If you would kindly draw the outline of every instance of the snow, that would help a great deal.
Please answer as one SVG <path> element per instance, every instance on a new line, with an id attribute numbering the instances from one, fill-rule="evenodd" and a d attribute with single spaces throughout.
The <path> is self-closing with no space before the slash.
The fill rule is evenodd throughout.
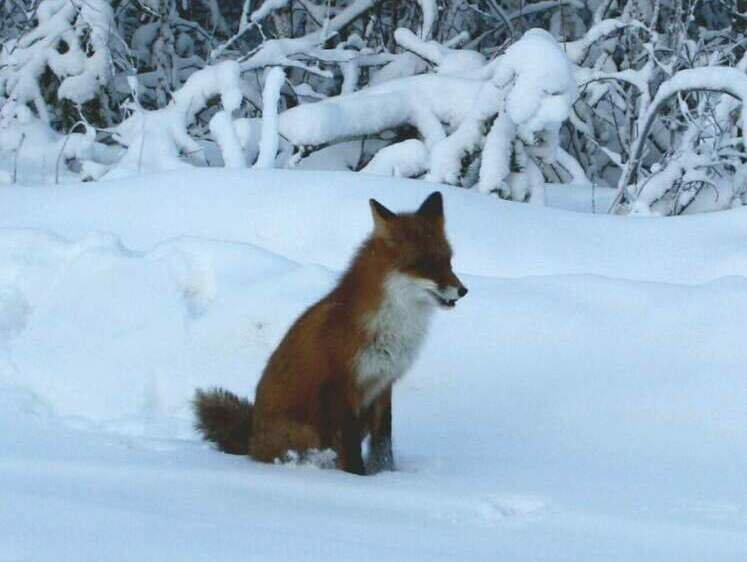
<path id="1" fill-rule="evenodd" d="M 394 55 L 393 60 L 383 66 L 379 69 L 372 68 L 369 83 L 372 86 L 391 80 L 411 76 L 425 72 L 427 68 L 427 64 L 424 60 L 412 53 L 406 52 Z"/>
<path id="2" fill-rule="evenodd" d="M 84 127 L 85 133 L 75 132 L 65 136 L 56 132 L 40 119 L 36 118 L 27 106 L 10 104 L 4 108 L 9 110 L 0 119 L 0 167 L 9 170 L 7 180 L 0 179 L 0 183 L 17 183 L 30 184 L 47 182 L 54 183 L 74 177 L 65 164 L 66 159 L 77 159 L 84 167 L 92 163 L 91 159 L 95 157 L 102 162 L 108 162 L 122 154 L 118 148 L 95 142 L 95 131 L 90 127 L 79 122 L 76 126 L 77 131 Z"/>
<path id="3" fill-rule="evenodd" d="M 438 11 L 438 7 L 435 0 L 417 0 L 422 13 L 422 27 L 420 31 L 420 37 L 423 39 L 428 39 L 434 26 Z"/>
<path id="4" fill-rule="evenodd" d="M 618 191 L 620 195 L 628 189 L 628 180 L 639 165 L 647 139 L 655 118 L 663 103 L 677 93 L 692 90 L 701 90 L 722 91 L 740 100 L 744 109 L 747 98 L 747 78 L 740 69 L 725 67 L 708 67 L 680 70 L 659 86 L 655 97 L 644 113 L 640 116 L 638 126 L 640 132 L 630 150 L 631 156 L 624 169 L 618 183 Z M 634 209 L 637 213 L 649 214 L 651 204 L 660 196 L 666 192 L 672 178 L 684 174 L 684 168 L 680 162 L 673 162 L 667 168 L 667 173 L 658 175 L 654 182 L 655 186 L 642 185 L 637 196 L 643 192 L 644 197 L 636 198 Z M 691 153 L 677 156 L 686 161 L 700 163 L 704 160 L 697 153 Z M 747 126 L 747 112 L 741 111 L 740 119 L 743 142 L 745 138 Z"/>
<path id="5" fill-rule="evenodd" d="M 80 104 L 93 99 L 99 87 L 109 81 L 111 72 L 110 42 L 116 27 L 111 6 L 102 0 L 43 0 L 35 11 L 39 25 L 17 41 L 13 41 L 0 51 L 0 93 L 6 93 L 12 105 L 23 105 L 32 101 L 42 121 L 49 122 L 48 113 L 41 96 L 38 80 L 48 66 L 60 81 L 56 97 Z M 83 45 L 82 40 L 88 31 L 88 38 Z M 60 44 L 65 44 L 65 50 L 61 52 Z"/>
<path id="6" fill-rule="evenodd" d="M 427 111 L 438 116 L 440 120 L 448 122 L 459 122 L 469 108 L 463 106 L 469 104 L 453 105 L 454 100 L 474 99 L 481 86 L 479 81 L 423 75 L 390 80 L 364 90 L 340 96 L 331 97 L 317 103 L 296 106 L 280 114 L 278 121 L 280 133 L 295 145 L 319 145 L 346 137 L 372 134 L 411 122 L 419 123 L 416 119 L 420 112 Z"/>
<path id="7" fill-rule="evenodd" d="M 257 22 L 268 16 L 271 12 L 287 8 L 288 0 L 269 0 L 262 3 L 262 5 L 255 11 L 251 14 L 250 19 L 251 22 Z"/>
<path id="8" fill-rule="evenodd" d="M 447 50 L 436 41 L 424 41 L 416 36 L 413 32 L 406 28 L 398 28 L 394 33 L 394 38 L 398 45 L 416 54 L 420 57 L 432 63 L 436 64 L 440 63 L 443 58 L 444 54 Z"/>
<path id="9" fill-rule="evenodd" d="M 520 135 L 526 142 L 531 143 L 532 135 L 539 131 L 552 128 L 557 130 L 568 116 L 571 105 L 576 96 L 576 87 L 572 68 L 569 60 L 552 35 L 540 29 L 532 29 L 525 33 L 521 40 L 510 46 L 501 60 L 494 81 L 501 86 L 511 80 L 515 80 L 506 98 L 506 111 L 517 126 Z M 527 65 L 526 60 L 541 60 L 543 64 Z"/>
<path id="10" fill-rule="evenodd" d="M 194 435 L 188 401 L 195 387 L 217 384 L 250 396 L 263 364 L 295 316 L 329 288 L 371 226 L 367 200 L 372 196 L 394 210 L 414 209 L 435 186 L 421 182 L 362 174 L 271 170 L 191 169 L 95 183 L 57 186 L 3 186 L 0 225 L 0 556 L 1 560 L 334 560 L 697 561 L 742 562 L 747 555 L 747 488 L 744 482 L 747 436 L 744 319 L 747 314 L 747 213 L 744 209 L 663 220 L 591 215 L 509 203 L 471 191 L 443 186 L 447 229 L 455 251 L 454 268 L 471 292 L 451 311 L 438 311 L 419 359 L 394 391 L 394 448 L 398 471 L 364 478 L 310 467 L 265 465 L 215 452 Z"/>
<path id="11" fill-rule="evenodd" d="M 407 28 L 398 28 L 394 34 L 394 38 L 398 45 L 418 55 L 424 59 L 438 65 L 438 73 L 467 76 L 473 72 L 478 71 L 484 67 L 486 62 L 485 57 L 477 51 L 462 49 L 451 49 L 443 46 L 435 41 L 425 41 L 418 37 Z"/>
<path id="12" fill-rule="evenodd" d="M 538 137 L 544 137 L 547 147 L 530 153 L 550 163 L 554 160 L 559 128 L 568 115 L 575 96 L 575 83 L 570 62 L 553 37 L 543 30 L 533 29 L 525 33 L 521 39 L 509 47 L 504 55 L 494 61 L 491 78 L 482 84 L 473 104 L 454 132 L 434 145 L 430 157 L 430 170 L 425 178 L 431 181 L 458 185 L 462 170 L 464 157 L 485 148 L 479 172 L 479 189 L 484 192 L 498 190 L 505 196 L 511 195 L 515 200 L 543 200 L 541 189 L 543 182 L 539 169 L 521 143 L 528 147 L 537 144 Z M 511 159 L 521 162 L 517 170 L 509 175 Z M 543 60 L 543 65 L 527 65 L 526 60 Z M 513 184 L 510 192 L 502 187 L 506 184 Z M 483 130 L 490 127 L 486 138 Z M 493 123 L 488 122 L 497 115 Z"/>
<path id="13" fill-rule="evenodd" d="M 474 51 L 449 49 L 433 41 L 424 41 L 408 29 L 400 28 L 393 34 L 397 43 L 438 66 L 437 73 L 388 79 L 358 91 L 327 98 L 320 102 L 299 105 L 279 114 L 278 121 L 279 133 L 294 146 L 315 146 L 379 132 L 408 124 L 415 126 L 422 138 L 406 146 L 400 144 L 390 147 L 368 171 L 382 169 L 389 174 L 397 175 L 395 168 L 400 167 L 401 176 L 423 175 L 431 182 L 470 185 L 464 178 L 464 159 L 486 148 L 479 170 L 479 189 L 493 191 L 510 182 L 517 186 L 514 194 L 500 190 L 516 199 L 542 201 L 542 174 L 533 160 L 535 156 L 545 162 L 553 162 L 557 149 L 559 128 L 568 117 L 571 105 L 576 96 L 576 86 L 571 63 L 555 39 L 547 32 L 537 29 L 529 30 L 500 57 L 487 65 L 483 55 Z M 538 136 L 543 136 L 548 146 L 539 151 L 526 151 L 521 145 L 514 148 L 516 137 L 528 146 L 535 145 Z M 512 175 L 509 163 L 513 160 L 526 160 L 525 166 Z M 564 153 L 564 163 L 573 169 L 573 181 L 581 179 L 569 155 Z M 406 156 L 407 166 L 390 164 L 391 159 L 403 160 Z M 527 65 L 526 60 L 543 60 L 542 65 Z M 491 120 L 496 123 L 486 137 L 485 133 L 491 126 Z M 444 126 L 451 128 L 448 137 Z"/>
<path id="14" fill-rule="evenodd" d="M 411 75 L 422 67 L 408 56 L 373 52 L 357 34 L 331 50 L 322 48 L 325 39 L 374 4 L 371 0 L 356 0 L 337 12 L 321 29 L 295 39 L 271 39 L 240 63 L 229 59 L 193 71 L 162 108 L 148 110 L 148 85 L 157 75 L 119 77 L 120 88 L 131 95 L 124 120 L 109 128 L 115 144 L 95 142 L 102 134 L 82 121 L 75 127 L 86 127 L 86 134 L 61 134 L 47 126 L 45 144 L 26 149 L 21 112 L 31 113 L 30 107 L 13 102 L 0 115 L 0 174 L 3 183 L 37 183 L 74 177 L 88 180 L 219 165 L 231 168 L 295 167 L 312 152 L 375 136 L 382 154 L 365 154 L 347 168 L 383 175 L 420 177 L 429 181 L 469 187 L 478 184 L 481 191 L 497 191 L 506 198 L 543 202 L 543 173 L 556 157 L 560 124 L 566 120 L 576 91 L 571 62 L 548 32 L 530 29 L 501 56 L 489 63 L 475 50 L 451 48 L 464 38 L 461 34 L 443 44 L 425 39 L 437 5 L 431 0 L 421 2 L 423 25 L 421 37 L 402 27 L 394 32 L 395 41 L 435 66 L 433 73 Z M 307 68 L 308 61 L 289 60 L 303 42 L 313 59 L 339 65 L 343 78 L 341 94 L 299 104 L 286 111 L 282 91 L 287 79 L 283 65 L 302 66 L 318 77 L 331 77 L 331 69 Z M 81 59 L 68 57 L 72 49 L 51 63 L 58 73 L 81 75 L 89 71 Z M 261 102 L 261 136 L 240 116 L 243 96 L 248 94 L 251 106 Z M 146 55 L 152 51 L 153 28 L 139 27 L 133 39 L 133 51 Z M 266 66 L 261 101 L 257 88 L 242 79 L 242 71 L 256 69 L 259 62 Z M 585 179 L 579 164 L 567 152 L 562 154 L 569 179 L 579 185 Z M 254 22 L 288 6 L 286 0 L 266 2 L 251 14 Z M 362 69 L 387 63 L 391 64 L 380 71 L 375 84 L 358 89 Z M 94 18 L 87 9 L 80 14 L 88 26 L 98 29 L 111 18 L 111 10 Z M 336 161 L 347 161 L 349 150 L 342 145 Z M 544 65 L 527 65 L 526 60 L 544 60 Z M 313 82 L 301 94 L 324 84 Z M 101 39 L 99 31 L 91 36 L 94 43 Z M 216 50 L 227 48 L 233 38 Z M 211 102 L 219 96 L 221 105 Z"/>
<path id="15" fill-rule="evenodd" d="M 219 95 L 228 122 L 221 123 L 221 117 L 214 125 L 214 132 L 218 133 L 225 148 L 224 161 L 233 166 L 238 165 L 236 152 L 235 139 L 231 138 L 230 114 L 240 106 L 243 98 L 241 92 L 239 66 L 235 61 L 224 61 L 193 73 L 181 88 L 175 92 L 169 105 L 158 110 L 148 111 L 137 105 L 129 118 L 115 127 L 115 134 L 119 142 L 128 148 L 125 154 L 107 173 L 107 177 L 114 178 L 148 172 L 171 170 L 190 167 L 181 156 L 182 152 L 195 161 L 206 162 L 202 147 L 189 135 L 187 128 L 197 113 L 203 109 L 211 97 Z"/>
<path id="16" fill-rule="evenodd" d="M 443 47 L 435 42 L 424 42 L 407 29 L 398 29 L 394 35 L 398 43 L 438 65 L 438 73 L 387 79 L 363 90 L 331 97 L 319 102 L 296 106 L 278 116 L 279 133 L 295 146 L 315 146 L 363 135 L 368 135 L 407 124 L 417 127 L 425 146 L 418 144 L 418 154 L 426 147 L 429 163 L 423 167 L 424 155 L 409 158 L 411 174 L 427 172 L 426 178 L 434 182 L 459 183 L 464 157 L 480 149 L 485 137 L 483 130 L 490 119 L 504 109 L 515 127 L 500 127 L 492 135 L 511 133 L 512 137 L 492 141 L 505 147 L 513 143 L 514 133 L 528 144 L 534 144 L 537 135 L 545 134 L 552 144 L 542 159 L 552 161 L 557 143 L 557 131 L 567 116 L 576 91 L 572 68 L 557 42 L 548 34 L 540 30 L 530 30 L 500 58 L 488 65 L 479 53 L 466 50 L 459 51 Z M 508 179 L 508 163 L 488 162 L 483 168 L 494 173 L 482 182 L 485 190 L 491 190 Z M 547 65 L 529 66 L 524 63 L 530 59 L 543 59 Z M 405 154 L 399 146 L 387 151 L 398 156 Z M 454 130 L 446 136 L 445 124 Z M 382 155 L 382 160 L 390 161 L 391 155 Z M 535 181 L 523 178 L 528 185 Z"/>
<path id="17" fill-rule="evenodd" d="M 427 170 L 429 155 L 425 144 L 416 139 L 409 139 L 388 146 L 378 151 L 367 165 L 361 171 L 365 173 L 403 177 L 412 177 L 420 175 Z"/>
<path id="18" fill-rule="evenodd" d="M 259 154 L 255 168 L 269 168 L 273 167 L 279 143 L 277 119 L 280 91 L 285 81 L 285 75 L 282 67 L 272 67 L 267 74 L 263 91 L 263 111 L 261 139 L 259 146 Z"/>
<path id="19" fill-rule="evenodd" d="M 99 0 L 72 1 L 73 6 L 79 11 L 79 19 L 90 27 L 90 45 L 93 52 L 90 56 L 86 56 L 84 52 L 78 48 L 77 52 L 82 68 L 77 72 L 58 73 L 57 75 L 72 74 L 60 84 L 57 94 L 60 99 L 65 98 L 77 103 L 83 103 L 91 99 L 95 96 L 97 88 L 107 83 L 110 78 L 112 63 L 109 51 L 109 43 L 119 40 L 114 32 L 116 28 L 113 10 L 109 3 Z M 55 55 L 59 57 L 66 55 Z"/>
<path id="20" fill-rule="evenodd" d="M 375 4 L 374 0 L 354 0 L 336 14 L 333 18 L 324 20 L 323 26 L 319 29 L 301 37 L 289 39 L 273 39 L 265 41 L 260 49 L 250 57 L 242 62 L 242 71 L 260 68 L 267 66 L 293 66 L 303 68 L 307 68 L 304 64 L 289 57 L 312 50 L 328 38 L 334 35 L 356 18 L 370 9 Z M 260 7 L 259 12 L 264 10 Z"/>
<path id="21" fill-rule="evenodd" d="M 480 176 L 478 188 L 481 192 L 486 193 L 493 191 L 500 191 L 504 195 L 508 195 L 504 181 L 509 176 L 512 145 L 515 137 L 515 124 L 504 114 L 497 117 L 486 137 L 482 152 L 483 157 L 481 161 Z"/>
<path id="22" fill-rule="evenodd" d="M 211 133 L 221 149 L 225 166 L 233 168 L 245 168 L 246 164 L 240 138 L 237 132 L 229 112 L 223 111 L 218 111 L 211 119 L 209 125 Z"/>
<path id="23" fill-rule="evenodd" d="M 647 33 L 651 33 L 642 23 L 632 18 L 628 19 L 616 19 L 606 19 L 598 22 L 585 34 L 583 38 L 576 41 L 567 42 L 564 47 L 568 57 L 576 63 L 580 64 L 586 56 L 591 46 L 602 38 L 626 27 L 633 27 L 642 30 Z"/>

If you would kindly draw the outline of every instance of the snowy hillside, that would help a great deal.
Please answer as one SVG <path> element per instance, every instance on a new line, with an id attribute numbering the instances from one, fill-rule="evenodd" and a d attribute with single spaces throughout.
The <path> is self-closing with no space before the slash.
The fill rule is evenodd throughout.
<path id="1" fill-rule="evenodd" d="M 188 402 L 195 387 L 218 384 L 250 397 L 265 361 L 295 316 L 330 288 L 371 225 L 367 200 L 373 196 L 393 210 L 413 210 L 434 185 L 347 172 L 190 170 L 89 184 L 38 187 L 2 186 L 0 202 L 0 560 L 70 561 L 315 560 L 475 560 L 596 562 L 743 561 L 747 559 L 747 386 L 744 323 L 747 313 L 747 209 L 667 219 L 597 216 L 506 202 L 444 185 L 447 230 L 455 251 L 454 267 L 471 292 L 451 311 L 438 312 L 417 365 L 394 390 L 394 434 L 397 471 L 364 478 L 310 467 L 270 466 L 216 452 L 195 436 Z"/>

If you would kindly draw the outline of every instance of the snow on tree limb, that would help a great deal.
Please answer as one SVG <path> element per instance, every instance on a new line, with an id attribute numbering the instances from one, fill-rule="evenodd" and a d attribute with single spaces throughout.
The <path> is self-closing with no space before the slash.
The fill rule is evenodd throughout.
<path id="1" fill-rule="evenodd" d="M 234 61 L 226 61 L 204 68 L 192 74 L 185 84 L 174 95 L 171 103 L 164 108 L 150 111 L 137 107 L 131 117 L 116 127 L 114 132 L 119 142 L 127 148 L 125 155 L 108 173 L 107 177 L 119 177 L 147 171 L 159 171 L 182 168 L 189 165 L 183 157 L 194 158 L 202 154 L 202 148 L 188 132 L 187 127 L 212 97 L 219 96 L 224 110 L 228 114 L 238 108 L 242 100 L 238 63 Z M 229 159 L 232 165 L 238 164 L 235 154 L 235 147 L 231 147 Z M 228 139 L 227 133 L 222 139 Z"/>
<path id="2" fill-rule="evenodd" d="M 601 21 L 588 30 L 584 37 L 576 41 L 567 42 L 563 45 L 569 58 L 576 64 L 580 64 L 592 46 L 605 37 L 615 32 L 629 27 L 633 27 L 644 31 L 647 33 L 652 33 L 647 27 L 637 20 L 624 20 L 615 18 Z"/>
<path id="3" fill-rule="evenodd" d="M 210 131 L 220 148 L 222 154 L 225 167 L 230 168 L 242 168 L 246 167 L 244 155 L 238 135 L 233 123 L 230 112 L 224 110 L 216 113 L 212 118 L 209 124 Z"/>
<path id="4" fill-rule="evenodd" d="M 442 60 L 445 53 L 446 49 L 438 43 L 434 41 L 425 41 L 418 37 L 408 29 L 404 28 L 398 28 L 394 34 L 394 38 L 398 45 L 416 54 L 422 58 L 434 64 L 439 64 Z"/>
<path id="5" fill-rule="evenodd" d="M 556 150 L 556 163 L 566 171 L 570 177 L 571 183 L 578 185 L 591 185 L 592 183 L 588 178 L 582 167 L 574 157 L 559 146 Z"/>
<path id="6" fill-rule="evenodd" d="M 249 19 L 252 22 L 258 22 L 267 17 L 271 12 L 283 9 L 287 7 L 289 0 L 265 0 L 251 15 Z"/>
<path id="7" fill-rule="evenodd" d="M 747 111 L 745 111 L 745 102 L 747 102 L 747 76 L 739 69 L 728 67 L 707 67 L 681 70 L 660 86 L 654 99 L 645 113 L 641 117 L 638 135 L 631 149 L 631 156 L 624 168 L 617 187 L 618 192 L 609 211 L 613 211 L 625 196 L 630 200 L 635 200 L 635 195 L 629 192 L 629 182 L 638 169 L 646 140 L 656 117 L 664 103 L 677 94 L 689 91 L 708 91 L 725 93 L 738 99 L 742 102 L 740 119 L 744 143 L 747 133 Z"/>
<path id="8" fill-rule="evenodd" d="M 279 126 L 281 134 L 296 146 L 315 146 L 347 138 L 372 134 L 407 124 L 415 126 L 428 122 L 429 132 L 435 129 L 434 120 L 421 114 L 429 111 L 439 122 L 459 123 L 467 110 L 463 104 L 453 104 L 454 100 L 465 99 L 474 99 L 481 86 L 479 81 L 432 75 L 420 75 L 390 81 L 349 94 L 331 97 L 317 103 L 297 106 L 279 115 Z"/>
<path id="9" fill-rule="evenodd" d="M 372 159 L 361 171 L 366 173 L 399 177 L 414 177 L 422 174 L 428 169 L 429 153 L 424 143 L 416 139 L 409 139 L 404 141 L 387 146 L 377 152 Z"/>
<path id="10" fill-rule="evenodd" d="M 501 158 L 505 163 L 497 167 L 495 163 L 484 161 L 480 169 L 501 176 L 484 180 L 480 187 L 486 191 L 495 190 L 511 171 L 503 154 L 497 154 L 497 148 L 511 149 L 514 137 L 518 134 L 524 143 L 533 144 L 540 133 L 549 132 L 545 137 L 555 139 L 554 132 L 567 117 L 571 101 L 575 95 L 575 86 L 569 64 L 558 43 L 548 33 L 532 29 L 494 64 L 488 66 L 487 80 L 440 74 L 428 74 L 393 80 L 353 93 L 329 98 L 321 102 L 294 107 L 279 116 L 280 133 L 295 146 L 316 146 L 376 133 L 405 125 L 415 126 L 430 151 L 426 178 L 430 181 L 460 184 L 463 173 L 463 159 L 477 152 L 482 148 L 490 122 L 502 111 L 504 116 L 494 133 L 510 131 L 510 139 L 499 144 L 492 140 L 484 158 Z M 407 30 L 397 30 L 399 39 L 421 51 L 429 45 Z M 543 60 L 544 65 L 525 65 L 525 60 Z M 443 124 L 453 127 L 453 131 L 447 136 Z"/>
<path id="11" fill-rule="evenodd" d="M 420 32 L 420 38 L 424 40 L 428 40 L 430 36 L 437 17 L 438 9 L 435 0 L 417 0 L 418 3 L 421 9 L 422 17 L 422 24 Z"/>
<path id="12" fill-rule="evenodd" d="M 0 53 L 0 95 L 4 95 L 17 104 L 32 104 L 43 121 L 49 122 L 49 115 L 39 87 L 39 82 L 46 69 L 50 69 L 60 81 L 57 93 L 58 99 L 68 99 L 79 104 L 89 101 L 95 97 L 99 88 L 110 80 L 111 66 L 109 45 L 116 30 L 111 6 L 102 0 L 43 0 L 37 10 L 38 26 L 17 40 L 4 44 Z M 87 40 L 83 38 L 83 29 L 88 29 Z"/>
<path id="13" fill-rule="evenodd" d="M 354 0 L 334 17 L 326 22 L 322 28 L 299 38 L 287 39 L 275 39 L 266 41 L 257 52 L 241 63 L 242 72 L 267 66 L 292 66 L 296 64 L 292 61 L 290 57 L 321 44 L 328 38 L 334 35 L 362 14 L 366 12 L 382 0 Z"/>
<path id="14" fill-rule="evenodd" d="M 273 168 L 279 144 L 277 119 L 278 107 L 280 95 L 280 91 L 285 81 L 285 75 L 281 67 L 273 67 L 267 74 L 263 91 L 263 108 L 262 129 L 259 153 L 255 168 Z"/>
<path id="15" fill-rule="evenodd" d="M 542 201 L 541 179 L 623 187 L 618 211 L 668 214 L 747 203 L 747 176 L 740 100 L 723 88 L 678 91 L 665 112 L 662 96 L 680 71 L 732 67 L 744 74 L 747 62 L 738 45 L 744 23 L 725 12 L 724 3 L 690 4 L 691 11 L 678 2 L 629 2 L 568 0 L 453 2 L 414 0 L 392 4 L 377 0 L 274 0 L 225 3 L 214 0 L 111 2 L 104 0 L 15 0 L 0 5 L 0 177 L 25 177 L 14 168 L 33 156 L 55 160 L 61 176 L 97 178 L 111 168 L 111 174 L 191 165 L 220 165 L 251 166 L 264 146 L 259 165 L 330 166 L 443 180 L 516 200 Z M 216 60 L 236 60 L 239 72 L 229 70 L 234 86 L 218 93 L 190 76 L 205 68 L 217 82 Z M 285 68 L 287 88 L 261 95 L 269 67 Z M 549 29 L 551 34 L 526 30 L 534 24 Z"/>
<path id="16" fill-rule="evenodd" d="M 505 183 L 511 171 L 511 160 L 512 144 L 516 134 L 515 125 L 508 116 L 504 113 L 495 120 L 486 137 L 483 149 L 478 185 L 478 189 L 483 193 L 498 192 L 505 196 L 508 189 Z"/>
<path id="17" fill-rule="evenodd" d="M 453 49 L 442 45 L 434 41 L 424 41 L 409 30 L 404 28 L 398 28 L 394 34 L 394 39 L 399 45 L 433 64 L 437 66 L 438 73 L 468 76 L 473 72 L 484 68 L 486 63 L 485 57 L 476 51 L 465 49 Z"/>

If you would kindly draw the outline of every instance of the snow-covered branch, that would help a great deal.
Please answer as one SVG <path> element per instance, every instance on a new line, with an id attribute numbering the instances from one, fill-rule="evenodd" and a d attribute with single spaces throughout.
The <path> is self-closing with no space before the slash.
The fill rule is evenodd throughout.
<path id="1" fill-rule="evenodd" d="M 743 143 L 747 132 L 747 113 L 744 108 L 747 100 L 747 75 L 739 69 L 726 67 L 711 67 L 707 68 L 689 69 L 680 71 L 661 85 L 654 99 L 646 112 L 642 117 L 638 135 L 631 151 L 631 156 L 624 168 L 618 184 L 618 192 L 613 204 L 613 211 L 623 198 L 634 201 L 637 195 L 629 192 L 629 183 L 637 171 L 646 142 L 656 117 L 664 103 L 677 94 L 692 91 L 705 91 L 725 93 L 742 101 L 742 106 L 740 111 L 741 127 L 743 134 Z"/>
<path id="2" fill-rule="evenodd" d="M 187 160 L 205 160 L 202 147 L 189 133 L 187 127 L 212 97 L 219 96 L 226 116 L 220 118 L 213 124 L 228 152 L 223 159 L 230 165 L 237 165 L 236 150 L 227 127 L 231 126 L 229 115 L 240 106 L 242 99 L 238 62 L 226 61 L 193 73 L 183 87 L 176 92 L 171 103 L 162 109 L 151 111 L 135 107 L 132 115 L 114 130 L 115 138 L 127 149 L 125 155 L 108 173 L 108 177 L 119 177 L 138 173 L 176 169 L 188 166 Z"/>
<path id="3" fill-rule="evenodd" d="M 256 52 L 241 63 L 242 72 L 267 66 L 296 66 L 290 57 L 322 44 L 329 38 L 333 36 L 354 20 L 372 8 L 379 0 L 355 0 L 331 19 L 325 21 L 321 28 L 302 37 L 290 39 L 275 39 L 266 41 Z"/>

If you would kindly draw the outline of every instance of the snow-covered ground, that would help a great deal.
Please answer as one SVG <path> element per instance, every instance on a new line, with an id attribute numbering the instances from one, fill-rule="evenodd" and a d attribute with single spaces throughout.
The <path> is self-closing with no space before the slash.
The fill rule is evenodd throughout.
<path id="1" fill-rule="evenodd" d="M 434 186 L 425 183 L 335 172 L 231 171 L 201 169 L 91 184 L 38 187 L 3 187 L 0 191 L 0 561 L 370 560 L 643 561 L 745 561 L 747 557 L 747 348 L 743 329 L 747 312 L 747 210 L 666 219 L 601 216 L 508 203 L 470 191 L 444 187 L 448 231 L 455 250 L 455 269 L 471 292 L 453 311 L 438 312 L 419 362 L 395 390 L 394 435 L 398 471 L 364 478 L 310 467 L 265 465 L 215 452 L 194 435 L 188 401 L 195 387 L 216 384 L 250 396 L 264 362 L 294 317 L 329 288 L 370 226 L 367 198 L 374 197 L 395 210 L 413 209 Z"/>

